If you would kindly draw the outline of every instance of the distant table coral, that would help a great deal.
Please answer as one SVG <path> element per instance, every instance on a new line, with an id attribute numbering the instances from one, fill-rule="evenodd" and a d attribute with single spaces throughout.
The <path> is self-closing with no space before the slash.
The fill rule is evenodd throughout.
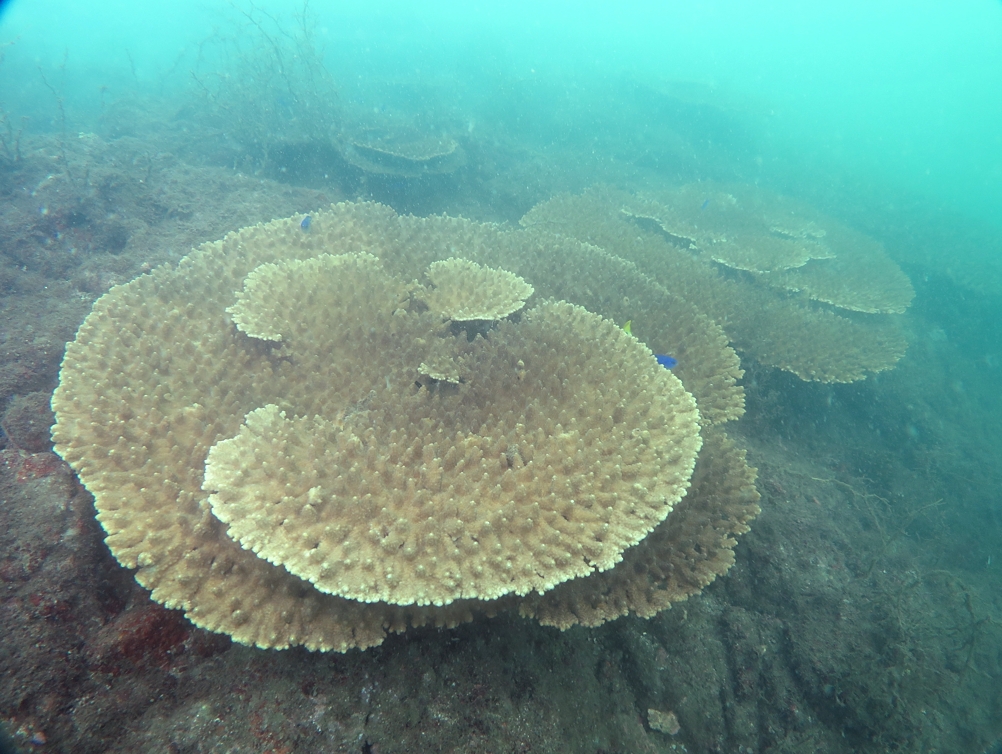
<path id="1" fill-rule="evenodd" d="M 647 197 L 600 185 L 577 195 L 559 195 L 532 208 L 522 219 L 523 226 L 586 241 L 637 265 L 640 270 L 722 326 L 734 347 L 765 365 L 780 368 L 808 381 L 851 382 L 893 367 L 908 347 L 898 316 L 909 307 L 915 292 L 908 278 L 879 243 L 800 202 L 751 186 L 699 183 Z"/>

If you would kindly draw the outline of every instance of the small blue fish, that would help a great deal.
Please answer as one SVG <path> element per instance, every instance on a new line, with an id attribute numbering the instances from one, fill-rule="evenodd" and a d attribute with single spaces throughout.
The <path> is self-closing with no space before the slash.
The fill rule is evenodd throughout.
<path id="1" fill-rule="evenodd" d="M 312 223 L 312 218 L 308 215 L 303 218 L 300 224 L 301 229 L 305 232 L 309 231 Z"/>
<path id="2" fill-rule="evenodd" d="M 700 210 L 705 210 L 708 206 L 710 202 L 710 198 L 706 198 L 700 207 Z"/>
<path id="3" fill-rule="evenodd" d="M 658 363 L 664 367 L 669 370 L 673 368 L 677 365 L 678 361 L 674 357 L 667 355 L 662 355 L 656 354 L 655 357 Z"/>

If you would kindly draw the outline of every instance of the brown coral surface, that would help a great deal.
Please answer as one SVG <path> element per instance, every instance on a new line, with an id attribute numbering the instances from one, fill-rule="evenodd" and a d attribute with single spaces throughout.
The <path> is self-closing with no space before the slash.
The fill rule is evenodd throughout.
<path id="1" fill-rule="evenodd" d="M 454 249 L 464 234 L 480 238 L 468 247 L 479 258 L 505 257 L 537 273 L 544 290 L 561 287 L 531 251 L 541 236 L 443 219 L 415 223 L 375 205 L 340 205 L 317 215 L 309 235 L 292 219 L 246 229 L 193 252 L 176 270 L 161 269 L 116 289 L 99 301 L 67 353 L 56 397 L 56 446 L 94 494 L 111 550 L 162 603 L 185 610 L 194 623 L 261 646 L 343 649 L 380 643 L 385 633 L 429 622 L 444 626 L 513 605 L 504 594 L 545 593 L 567 579 L 588 581 L 593 570 L 609 573 L 612 609 L 553 622 L 594 624 L 629 611 L 652 615 L 649 575 L 689 560 L 687 541 L 701 542 L 688 587 L 661 589 L 681 600 L 728 568 L 734 541 L 758 507 L 740 482 L 734 495 L 689 494 L 682 506 L 702 510 L 691 525 L 669 513 L 684 493 L 700 441 L 695 404 L 674 375 L 658 366 L 647 349 L 617 326 L 570 304 L 546 304 L 473 339 L 451 329 L 391 272 L 432 263 L 444 243 Z M 712 327 L 681 305 L 678 343 L 723 356 L 723 374 L 700 385 L 711 408 L 734 393 L 727 352 Z M 662 522 L 683 541 L 642 556 L 645 568 L 616 566 L 621 556 Z M 465 377 L 455 384 L 429 380 L 423 359 L 450 342 Z M 320 248 L 371 250 L 342 257 L 318 254 Z M 736 478 L 754 479 L 741 455 Z M 649 296 L 667 296 L 652 283 Z"/>
<path id="2" fill-rule="evenodd" d="M 325 257 L 291 264 L 297 269 L 327 262 L 327 276 L 313 269 L 300 277 L 303 295 L 282 295 L 297 302 L 301 313 L 287 324 L 299 331 L 289 342 L 289 356 L 308 385 L 296 387 L 295 420 L 273 405 L 251 413 L 237 437 L 217 444 L 210 452 L 205 482 L 215 514 L 231 526 L 230 536 L 327 592 L 367 602 L 445 604 L 459 598 L 493 599 L 509 592 L 545 591 L 565 579 L 612 567 L 623 549 L 644 537 L 684 493 L 696 448 L 696 407 L 673 374 L 655 368 L 647 350 L 615 326 L 574 306 L 549 304 L 536 308 L 519 324 L 506 323 L 468 346 L 464 332 L 458 339 L 470 378 L 458 387 L 414 387 L 418 374 L 411 346 L 437 336 L 435 318 L 396 310 L 396 298 L 376 296 L 362 281 L 380 265 L 370 256 L 348 261 Z M 385 351 L 371 348 L 366 328 L 391 328 L 403 346 Z M 331 407 L 326 381 L 355 385 L 356 399 Z M 315 317 L 313 302 L 336 301 L 341 317 L 317 303 L 324 316 Z M 320 281 L 328 294 L 310 298 Z"/>

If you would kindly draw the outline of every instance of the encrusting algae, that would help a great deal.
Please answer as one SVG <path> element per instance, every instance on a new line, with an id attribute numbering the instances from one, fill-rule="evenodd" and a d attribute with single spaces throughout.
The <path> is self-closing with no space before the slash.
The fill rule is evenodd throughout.
<path id="1" fill-rule="evenodd" d="M 195 624 L 256 646 L 346 651 L 380 644 L 387 632 L 428 624 L 447 626 L 509 608 L 553 626 L 595 625 L 631 612 L 648 617 L 703 588 L 732 564 L 735 541 L 758 511 L 753 471 L 721 426 L 741 413 L 738 361 L 715 324 L 626 263 L 580 242 L 449 218 L 406 218 L 378 204 L 339 204 L 313 215 L 309 234 L 294 217 L 248 228 L 198 248 L 174 269 L 163 268 L 113 289 L 98 301 L 67 350 L 54 399 L 54 444 L 91 492 L 112 553 L 160 603 L 183 610 Z M 658 352 L 679 354 L 679 368 L 664 370 L 646 345 L 614 323 L 644 314 L 638 330 Z M 568 254 L 587 262 L 568 276 Z"/>

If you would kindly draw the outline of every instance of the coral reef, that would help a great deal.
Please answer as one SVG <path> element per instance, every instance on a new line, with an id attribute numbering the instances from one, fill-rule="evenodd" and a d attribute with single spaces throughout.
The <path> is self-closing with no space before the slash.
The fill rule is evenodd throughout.
<path id="1" fill-rule="evenodd" d="M 479 320 L 499 320 L 519 310 L 533 293 L 533 287 L 511 272 L 482 267 L 468 260 L 453 258 L 432 263 L 429 267 L 427 277 L 434 287 L 433 290 L 422 290 L 420 296 L 431 309 L 456 322 Z"/>
<path id="2" fill-rule="evenodd" d="M 188 165 L 173 155 L 181 142 L 223 152 L 214 134 L 176 129 L 177 142 L 158 141 L 159 125 L 143 120 L 144 139 L 73 138 L 65 147 L 78 179 L 89 173 L 93 191 L 81 197 L 61 172 L 51 140 L 25 139 L 20 164 L 0 168 L 5 245 L 0 250 L 0 391 L 11 414 L 0 462 L 0 722 L 0 747 L 74 752 L 199 751 L 694 751 L 983 751 L 998 747 L 1002 702 L 998 680 L 997 517 L 990 502 L 997 489 L 994 330 L 999 305 L 934 273 L 963 221 L 947 224 L 935 212 L 887 214 L 886 197 L 873 197 L 855 223 L 906 254 L 918 240 L 936 247 L 908 314 L 915 350 L 892 372 L 851 385 L 812 384 L 749 359 L 743 390 L 740 366 L 721 326 L 625 260 L 578 240 L 543 230 L 516 231 L 454 218 L 399 217 L 383 206 L 345 204 L 317 214 L 309 233 L 298 228 L 304 212 L 331 201 L 317 193 L 213 168 Z M 362 239 L 353 251 L 376 253 L 392 276 L 419 281 L 430 263 L 459 255 L 532 281 L 534 300 L 567 300 L 623 324 L 655 351 L 680 357 L 675 372 L 700 406 L 703 443 L 690 490 L 662 526 L 691 504 L 713 447 L 732 460 L 745 451 L 759 471 L 763 511 L 735 549 L 735 566 L 697 596 L 647 620 L 622 619 L 594 628 L 557 631 L 517 617 L 518 605 L 489 619 L 466 603 L 452 605 L 455 629 L 427 625 L 395 636 L 357 616 L 356 630 L 384 642 L 377 650 L 348 652 L 260 651 L 205 631 L 155 601 L 107 551 L 91 498 L 44 442 L 44 396 L 55 383 L 63 349 L 98 294 L 231 229 L 298 212 L 286 238 L 312 259 L 341 238 Z M 513 217 L 557 187 L 542 161 L 521 155 L 518 175 L 500 173 L 491 185 L 499 194 L 421 210 L 497 217 L 498 200 Z M 125 249 L 103 244 L 115 222 L 130 229 Z M 647 573 L 634 591 L 657 599 L 657 579 Z M 664 235 L 652 221 L 627 219 L 636 230 Z M 17 437 L 32 437 L 33 451 L 12 446 Z M 590 601 L 570 602 L 587 622 Z M 459 370 L 453 351 L 445 350 L 442 362 Z M 721 267 L 721 275 L 738 277 L 752 273 Z M 115 126 L 136 133 L 131 115 Z M 277 355 L 285 342 L 260 344 Z M 750 472 L 735 464 L 737 484 Z"/>
<path id="3" fill-rule="evenodd" d="M 342 130 L 337 139 L 340 152 L 346 162 L 367 173 L 405 178 L 418 178 L 426 176 L 452 173 L 466 164 L 465 152 L 456 140 L 450 136 L 442 134 L 437 135 L 426 133 L 412 126 L 403 125 L 391 118 L 375 125 L 369 113 L 365 126 L 356 122 Z"/>
<path id="4" fill-rule="evenodd" d="M 383 632 L 431 622 L 446 625 L 514 606 L 551 624 L 597 624 L 631 611 L 648 616 L 697 591 L 730 566 L 735 539 L 758 511 L 751 469 L 718 429 L 709 437 L 711 452 L 700 460 L 702 480 L 683 501 L 701 439 L 696 405 L 677 376 L 659 366 L 647 348 L 614 324 L 571 304 L 546 303 L 474 337 L 444 322 L 436 309 L 450 269 L 487 301 L 507 290 L 509 302 L 476 314 L 496 320 L 534 290 L 511 273 L 480 268 L 471 261 L 433 259 L 443 247 L 516 261 L 534 259 L 541 285 L 548 286 L 547 259 L 523 254 L 539 237 L 440 218 L 417 226 L 376 205 L 339 205 L 316 215 L 308 233 L 293 218 L 247 229 L 195 251 L 175 270 L 159 269 L 99 299 L 67 353 L 53 404 L 56 412 L 55 445 L 92 492 L 113 553 L 161 603 L 184 609 L 195 623 L 262 646 L 339 649 L 380 643 Z M 428 352 L 441 360 L 449 350 L 463 378 L 456 382 L 421 381 Z M 436 289 L 408 286 L 389 271 L 429 263 Z M 681 319 L 678 330 L 698 342 L 700 319 Z M 705 327 L 704 349 L 715 343 L 727 365 L 726 348 Z M 725 366 L 718 389 L 730 394 Z M 318 249 L 346 250 L 347 255 L 315 254 Z M 482 243 L 463 243 L 470 232 Z"/>
<path id="5" fill-rule="evenodd" d="M 632 262 L 674 294 L 686 300 L 723 327 L 735 348 L 765 365 L 790 371 L 802 379 L 826 382 L 851 382 L 893 367 L 907 349 L 899 318 L 914 294 L 910 282 L 876 243 L 803 205 L 748 187 L 728 187 L 729 193 L 699 184 L 666 194 L 660 202 L 607 187 L 595 187 L 579 195 L 560 195 L 536 206 L 521 219 L 524 226 L 587 241 Z"/>

